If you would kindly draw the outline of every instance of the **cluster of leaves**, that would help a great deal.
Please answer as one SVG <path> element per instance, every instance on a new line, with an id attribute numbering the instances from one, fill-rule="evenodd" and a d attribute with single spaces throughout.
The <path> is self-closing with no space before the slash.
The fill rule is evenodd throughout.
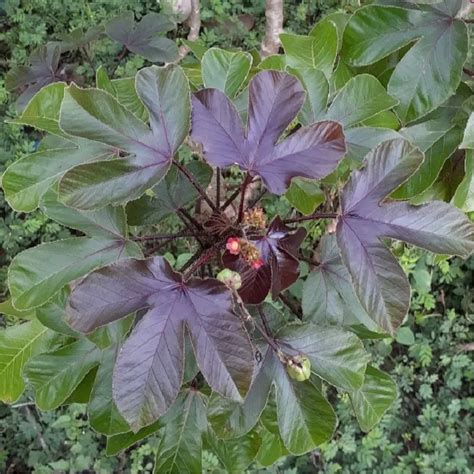
<path id="1" fill-rule="evenodd" d="M 467 172 L 456 184 L 448 183 L 454 203 L 464 209 L 472 200 L 469 155 L 456 149 L 473 147 L 468 87 L 461 81 L 461 69 L 467 55 L 467 29 L 463 20 L 455 18 L 462 2 L 445 2 L 429 7 L 373 5 L 347 15 L 327 16 L 306 36 L 283 34 L 284 54 L 260 60 L 258 55 L 190 45 L 198 62 L 182 66 L 145 67 L 130 79 L 109 79 L 104 69 L 98 69 L 95 89 L 55 81 L 37 92 L 14 122 L 47 132 L 37 151 L 8 167 L 2 181 L 7 200 L 16 211 L 30 212 L 38 207 L 50 218 L 84 235 L 28 249 L 14 258 L 9 270 L 10 301 L 3 304 L 4 313 L 31 320 L 3 331 L 0 341 L 0 397 L 7 402 L 16 401 L 29 381 L 38 407 L 47 411 L 76 398 L 89 401 L 88 414 L 92 428 L 107 436 L 107 450 L 111 455 L 150 434 L 158 431 L 156 472 L 201 472 L 203 446 L 214 452 L 229 471 L 242 472 L 254 459 L 267 466 L 286 453 L 303 454 L 330 439 L 338 422 L 326 395 L 329 384 L 349 398 L 363 431 L 372 429 L 397 396 L 391 377 L 371 364 L 362 340 L 393 336 L 408 312 L 410 291 L 408 280 L 382 238 L 401 240 L 441 254 L 469 255 L 474 247 L 473 226 L 461 211 L 443 201 L 424 203 L 426 189 L 446 199 L 444 168 L 461 160 Z M 246 219 L 260 197 L 248 201 L 247 192 L 252 185 L 286 199 L 303 213 L 312 201 L 308 215 L 278 215 L 268 224 L 257 225 Z M 146 243 L 171 238 L 186 239 L 196 253 L 178 270 Z M 322 219 L 336 219 L 330 226 L 335 234 L 322 237 L 317 257 L 307 254 L 316 242 L 301 245 L 307 231 L 297 225 Z M 164 219 L 176 213 L 186 227 L 175 235 L 140 235 L 140 228 Z M 242 283 L 230 288 L 214 278 L 222 264 L 236 271 Z M 144 55 L 150 47 L 134 40 L 137 30 L 124 15 L 119 22 L 130 25 L 125 47 Z M 299 282 L 302 295 L 302 311 L 282 292 Z M 228 238 L 245 243 L 246 253 L 225 249 Z M 225 177 L 242 176 L 236 193 L 226 186 Z M 445 149 L 448 131 L 459 130 L 454 148 Z M 310 275 L 299 280 L 301 261 L 310 260 Z M 411 77 L 421 61 L 425 61 L 423 80 Z M 315 212 L 321 189 L 327 197 L 320 212 Z M 205 190 L 213 173 L 215 196 Z M 17 69 L 13 76 L 30 75 L 31 69 Z M 293 312 L 280 312 L 279 297 Z M 234 213 L 228 211 L 238 196 L 240 202 Z"/>

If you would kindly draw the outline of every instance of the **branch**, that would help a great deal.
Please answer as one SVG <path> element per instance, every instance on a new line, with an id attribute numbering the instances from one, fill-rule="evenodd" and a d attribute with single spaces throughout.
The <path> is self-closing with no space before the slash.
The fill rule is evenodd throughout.
<path id="1" fill-rule="evenodd" d="M 173 160 L 173 163 L 186 177 L 199 193 L 201 196 L 214 212 L 218 212 L 218 208 L 206 193 L 206 192 L 197 181 L 194 177 L 185 166 L 181 165 L 177 160 Z"/>
<path id="2" fill-rule="evenodd" d="M 287 219 L 283 221 L 285 224 L 294 223 L 312 220 L 319 219 L 333 219 L 338 217 L 338 213 L 333 213 L 327 212 L 329 213 L 321 212 L 317 212 L 310 215 Z"/>
<path id="3" fill-rule="evenodd" d="M 248 172 L 247 173 L 242 183 L 241 188 L 241 195 L 237 223 L 239 223 L 242 221 L 243 217 L 244 210 L 245 198 L 246 191 L 248 186 L 252 180 L 252 178 Z"/>
<path id="4" fill-rule="evenodd" d="M 465 67 L 463 67 L 463 71 L 464 73 L 472 78 L 474 78 L 474 71 L 471 70 Z"/>
<path id="5" fill-rule="evenodd" d="M 161 240 L 174 239 L 184 237 L 194 237 L 196 233 L 186 232 L 182 231 L 174 234 L 162 234 L 143 236 L 138 236 L 132 237 L 133 242 L 134 241 L 142 241 L 157 240 Z"/>
<path id="6" fill-rule="evenodd" d="M 199 33 L 201 25 L 200 10 L 200 0 L 191 0 L 191 13 L 187 21 L 190 29 L 187 38 L 190 41 L 196 41 L 199 37 Z M 178 57 L 178 61 L 186 56 L 190 51 L 189 47 L 183 44 L 179 49 Z"/>
<path id="7" fill-rule="evenodd" d="M 265 0 L 265 11 L 266 23 L 265 36 L 261 46 L 261 52 L 262 58 L 279 52 L 280 44 L 279 36 L 283 29 L 283 0 Z"/>

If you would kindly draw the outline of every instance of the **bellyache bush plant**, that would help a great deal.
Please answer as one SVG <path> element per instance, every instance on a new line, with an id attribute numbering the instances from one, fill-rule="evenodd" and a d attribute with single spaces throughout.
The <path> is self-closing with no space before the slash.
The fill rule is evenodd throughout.
<path id="1" fill-rule="evenodd" d="M 76 236 L 25 250 L 11 262 L 8 280 L 12 300 L 2 303 L 2 311 L 28 321 L 8 328 L 0 334 L 0 396 L 5 403 L 17 400 L 28 383 L 40 409 L 49 410 L 70 402 L 88 403 L 90 426 L 107 436 L 107 453 L 114 454 L 156 431 L 158 438 L 155 472 L 201 472 L 203 448 L 214 452 L 228 472 L 242 472 L 254 461 L 266 467 L 288 452 L 300 455 L 331 439 L 338 422 L 328 399 L 337 391 L 348 394 L 361 429 L 369 432 L 396 398 L 396 388 L 390 376 L 371 364 L 362 340 L 394 336 L 407 315 L 410 293 L 409 282 L 393 254 L 401 241 L 441 254 L 467 257 L 474 248 L 474 229 L 468 218 L 445 199 L 470 212 L 472 203 L 472 149 L 471 92 L 460 74 L 467 55 L 467 27 L 448 1 L 431 7 L 375 5 L 323 19 L 308 36 L 284 34 L 281 38 L 285 54 L 260 60 L 256 54 L 193 47 L 195 60 L 140 69 L 134 80 L 113 80 L 100 68 L 94 89 L 56 81 L 37 92 L 16 121 L 46 132 L 38 151 L 15 163 L 3 174 L 4 195 L 15 210 L 27 212 L 39 207 L 47 216 L 72 229 Z M 174 266 L 165 255 L 167 243 L 184 241 L 195 254 Z M 182 228 L 171 234 L 146 234 L 140 229 L 161 228 L 170 216 L 182 221 Z M 447 181 L 450 159 L 466 164 L 456 186 Z M 280 216 L 261 203 L 276 202 L 282 195 L 290 205 Z M 411 77 L 427 54 L 423 79 Z M 314 222 L 324 235 L 316 239 Z M 302 301 L 294 299 L 299 284 Z M 430 194 L 442 199 L 426 202 Z M 447 198 L 446 186 L 455 191 Z"/>

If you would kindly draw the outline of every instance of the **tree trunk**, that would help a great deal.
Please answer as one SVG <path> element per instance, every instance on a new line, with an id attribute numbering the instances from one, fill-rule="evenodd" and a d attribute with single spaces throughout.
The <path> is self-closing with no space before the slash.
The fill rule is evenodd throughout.
<path id="1" fill-rule="evenodd" d="M 200 10 L 200 0 L 191 0 L 191 12 L 187 22 L 190 29 L 187 39 L 190 41 L 195 41 L 199 38 L 199 34 L 201 25 Z M 188 53 L 189 49 L 186 45 L 182 45 L 179 49 L 179 58 L 181 59 L 185 57 Z"/>
<path id="2" fill-rule="evenodd" d="M 266 28 L 265 37 L 262 43 L 261 52 L 262 57 L 264 57 L 278 53 L 280 46 L 279 34 L 283 31 L 283 0 L 266 0 L 265 4 Z"/>

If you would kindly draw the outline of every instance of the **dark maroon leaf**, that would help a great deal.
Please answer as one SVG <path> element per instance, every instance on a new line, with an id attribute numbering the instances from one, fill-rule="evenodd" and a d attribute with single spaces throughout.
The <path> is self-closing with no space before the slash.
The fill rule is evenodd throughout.
<path id="1" fill-rule="evenodd" d="M 118 358 L 114 373 L 114 399 L 121 413 L 134 430 L 151 423 L 166 412 L 177 396 L 183 379 L 184 363 L 184 333 L 187 328 L 199 368 L 213 390 L 233 400 L 241 401 L 248 389 L 253 371 L 253 354 L 251 344 L 239 318 L 233 313 L 231 293 L 224 285 L 216 280 L 191 279 L 185 282 L 179 274 L 174 272 L 164 258 L 157 257 L 146 260 L 129 260 L 112 265 L 92 273 L 72 291 L 67 309 L 69 324 L 76 329 L 87 332 L 142 308 L 149 309 L 123 346 Z"/>
<path id="2" fill-rule="evenodd" d="M 8 91 L 20 91 L 20 95 L 17 101 L 18 110 L 22 110 L 33 96 L 43 87 L 58 80 L 58 67 L 61 51 L 61 47 L 56 43 L 49 43 L 44 46 L 39 47 L 30 55 L 27 66 L 16 66 L 6 75 L 5 82 L 5 86 Z"/>
<path id="3" fill-rule="evenodd" d="M 436 253 L 467 256 L 474 250 L 474 227 L 463 213 L 446 203 L 437 201 L 418 206 L 403 202 L 381 203 L 384 199 L 416 170 L 423 160 L 423 154 L 405 140 L 396 139 L 384 142 L 367 155 L 363 169 L 353 172 L 341 195 L 341 213 L 337 226 L 337 239 L 344 263 L 350 272 L 357 295 L 369 315 L 383 328 L 393 333 L 403 320 L 409 306 L 410 288 L 406 277 L 396 260 L 380 239 L 384 237 L 402 240 Z"/>
<path id="4" fill-rule="evenodd" d="M 271 71 L 262 71 L 251 80 L 249 88 L 249 110 L 246 131 L 242 126 L 237 110 L 227 97 L 221 91 L 214 89 L 205 89 L 196 93 L 193 97 L 192 136 L 197 142 L 202 143 L 205 158 L 214 165 L 224 167 L 236 164 L 253 175 L 261 176 L 267 188 L 273 193 L 283 194 L 289 185 L 292 178 L 298 176 L 316 179 L 324 177 L 333 171 L 345 153 L 345 143 L 341 125 L 332 121 L 318 122 L 298 130 L 283 140 L 279 139 L 295 117 L 303 104 L 305 96 L 303 88 L 295 77 L 283 72 Z"/>
<path id="5" fill-rule="evenodd" d="M 128 11 L 108 22 L 106 26 L 106 32 L 108 36 L 114 40 L 123 44 L 128 49 L 133 52 L 142 56 L 152 62 L 171 62 L 176 59 L 178 52 L 176 44 L 169 39 L 160 35 L 175 28 L 176 25 L 165 16 L 153 12 L 146 15 L 138 22 L 134 22 L 134 15 L 132 11 Z"/>
<path id="6" fill-rule="evenodd" d="M 305 237 L 306 232 L 302 227 L 295 230 L 287 227 L 278 215 L 271 224 L 265 236 L 249 240 L 259 249 L 263 265 L 257 270 L 244 260 L 241 255 L 232 255 L 227 251 L 222 258 L 225 266 L 241 274 L 242 284 L 239 294 L 245 303 L 258 304 L 262 302 L 270 290 L 274 299 L 280 292 L 295 282 L 299 275 L 298 249 Z"/>

